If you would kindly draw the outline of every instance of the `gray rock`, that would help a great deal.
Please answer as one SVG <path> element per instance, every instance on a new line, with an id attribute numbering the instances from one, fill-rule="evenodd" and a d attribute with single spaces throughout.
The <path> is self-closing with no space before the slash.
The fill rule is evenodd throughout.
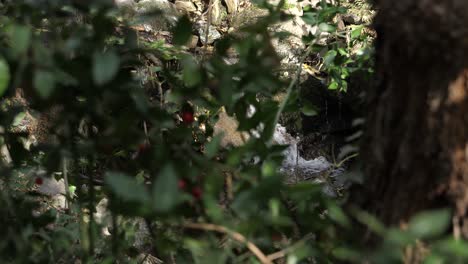
<path id="1" fill-rule="evenodd" d="M 60 179 L 58 182 L 54 177 L 47 177 L 44 175 L 46 171 L 39 171 L 38 174 L 41 174 L 45 176 L 40 176 L 44 182 L 37 187 L 37 192 L 41 193 L 41 194 L 49 196 L 51 203 L 55 208 L 64 209 L 67 207 L 66 194 L 64 179 Z"/>
<path id="2" fill-rule="evenodd" d="M 341 17 L 343 21 L 349 24 L 358 24 L 362 22 L 358 16 L 354 14 L 343 14 Z"/>
<path id="3" fill-rule="evenodd" d="M 303 43 L 302 38 L 304 34 L 304 29 L 302 24 L 297 22 L 301 22 L 303 20 L 295 19 L 280 23 L 273 28 L 273 31 L 278 32 L 287 32 L 290 34 L 288 37 L 281 39 L 273 39 L 272 44 L 279 56 L 283 65 L 291 64 L 292 63 L 294 64 L 298 62 L 305 48 Z"/>
<path id="4" fill-rule="evenodd" d="M 184 13 L 193 13 L 197 11 L 197 7 L 195 5 L 192 1 L 184 0 L 176 0 L 174 4 L 175 4 L 176 9 Z"/>
<path id="5" fill-rule="evenodd" d="M 155 30 L 164 30 L 168 29 L 176 24 L 178 17 L 181 15 L 176 8 L 174 4 L 166 0 L 141 0 L 135 5 L 135 9 L 136 13 L 139 17 L 143 19 L 141 24 L 146 24 L 150 25 Z M 152 12 L 160 12 L 160 14 L 151 15 Z"/>
<path id="6" fill-rule="evenodd" d="M 206 23 L 199 23 L 198 26 L 197 30 L 200 38 L 201 43 L 204 45 L 209 44 L 213 44 L 214 42 L 222 37 L 221 33 L 212 26 L 209 26 L 208 33 L 208 38 L 206 38 L 206 27 L 207 29 Z"/>

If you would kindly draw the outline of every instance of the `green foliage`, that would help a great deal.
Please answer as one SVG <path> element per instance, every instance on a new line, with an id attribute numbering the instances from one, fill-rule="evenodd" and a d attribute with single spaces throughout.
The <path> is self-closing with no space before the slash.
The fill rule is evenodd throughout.
<path id="1" fill-rule="evenodd" d="M 41 98 L 46 99 L 51 95 L 55 87 L 55 76 L 53 73 L 46 71 L 41 70 L 37 70 L 34 75 L 33 84 L 36 90 L 36 91 Z"/>
<path id="2" fill-rule="evenodd" d="M 215 53 L 203 60 L 186 52 L 183 47 L 192 33 L 192 26 L 187 17 L 182 17 L 173 29 L 175 47 L 159 42 L 138 44 L 134 30 L 115 17 L 109 5 L 97 3 L 91 7 L 55 5 L 53 1 L 41 3 L 44 12 L 24 12 L 36 8 L 27 3 L 9 4 L 2 19 L 11 29 L 1 37 L 6 40 L 2 47 L 2 55 L 15 80 L 9 81 L 4 96 L 11 95 L 21 86 L 30 107 L 8 108 L 1 112 L 2 127 L 10 128 L 18 112 L 33 111 L 51 116 L 44 132 L 49 138 L 27 150 L 21 143 L 26 135 L 19 133 L 2 134 L 13 160 L 11 173 L 2 174 L 8 179 L 14 173 L 31 183 L 35 176 L 19 172 L 23 167 L 44 169 L 49 174 L 60 172 L 68 175 L 68 184 L 76 187 L 75 196 L 69 195 L 70 209 L 55 216 L 51 220 L 64 216 L 74 219 L 73 240 L 80 243 L 64 252 L 48 248 L 50 242 L 44 241 L 36 245 L 38 254 L 32 262 L 52 262 L 73 259 L 102 262 L 130 257 L 133 246 L 131 240 L 122 239 L 132 233 L 123 223 L 144 219 L 150 230 L 148 246 L 159 258 L 168 259 L 174 256 L 192 263 L 197 259 L 227 262 L 240 258 L 235 252 L 248 252 L 242 245 L 228 245 L 220 250 L 211 232 L 207 230 L 194 236 L 182 223 L 192 221 L 229 227 L 249 238 L 267 252 L 279 250 L 271 239 L 272 234 L 289 234 L 295 224 L 278 194 L 282 193 L 288 199 L 288 191 L 278 170 L 284 148 L 269 144 L 279 107 L 273 97 L 285 87 L 275 72 L 280 62 L 270 43 L 272 38 L 267 26 L 281 20 L 281 9 L 264 4 L 271 14 L 244 28 L 244 36 L 227 35 L 216 44 Z M 221 136 L 213 136 L 213 126 L 221 107 L 239 120 L 239 129 L 248 132 L 263 125 L 259 138 L 252 136 L 243 146 L 220 148 Z M 141 60 L 150 54 L 154 59 L 147 69 L 151 71 L 154 87 L 162 87 L 149 93 L 144 90 L 135 72 L 146 68 L 148 61 Z M 96 206 L 103 197 L 108 199 L 109 217 L 95 215 Z M 61 222 L 48 231 L 45 224 L 33 228 L 33 233 L 43 229 L 50 236 L 69 226 Z M 237 63 L 229 64 L 225 61 L 228 49 L 234 49 L 239 55 Z M 18 203 L 16 207 L 4 206 L 14 213 L 28 213 L 29 209 Z M 18 254 L 3 247 L 3 257 L 9 261 L 17 259 Z M 235 179 L 225 195 L 225 178 L 229 173 Z M 305 259 L 309 250 L 293 251 L 289 255 Z M 104 226 L 112 229 L 110 237 L 102 235 L 99 231 Z M 322 203 L 322 210 L 311 212 L 306 208 L 299 214 L 313 215 L 326 208 Z M 251 118 L 246 113 L 252 105 L 257 110 Z M 16 239 L 12 235 L 5 237 L 5 244 Z M 41 208 L 44 215 L 51 207 Z M 65 170 L 63 159 L 70 165 Z M 226 195 L 224 203 L 218 198 Z"/>
<path id="3" fill-rule="evenodd" d="M 314 106 L 294 107 L 297 98 L 289 93 L 288 102 L 278 103 L 273 97 L 286 90 L 286 82 L 278 74 L 279 59 L 271 45 L 273 36 L 268 26 L 290 18 L 282 13 L 284 2 L 275 7 L 262 0 L 258 4 L 270 13 L 241 29 L 241 34 L 228 34 L 216 43 L 213 54 L 202 58 L 188 53 L 184 47 L 193 33 L 189 17 L 181 17 L 173 30 L 173 47 L 162 41 L 149 42 L 138 38 L 137 31 L 117 15 L 109 0 L 86 5 L 73 1 L 65 3 L 54 1 L 7 1 L 0 11 L 0 94 L 1 100 L 22 91 L 28 104 L 2 105 L 0 113 L 0 143 L 8 149 L 12 162 L 0 161 L 0 226 L 0 262 L 5 263 L 58 263 L 79 261 L 87 263 L 134 263 L 139 254 L 153 254 L 167 262 L 175 258 L 178 263 L 258 263 L 258 258 L 246 246 L 240 235 L 267 254 L 285 249 L 287 263 L 330 263 L 343 259 L 358 262 L 364 259 L 362 252 L 346 244 L 339 231 L 353 228 L 352 219 L 340 206 L 340 202 L 324 196 L 320 185 L 309 181 L 288 186 L 279 170 L 285 147 L 270 143 L 279 116 L 286 107 L 292 112 L 301 110 L 308 115 L 318 114 Z M 438 239 L 447 226 L 447 211 L 418 216 L 410 225 L 410 232 L 388 229 L 367 213 L 359 213 L 354 217 L 380 235 L 387 235 L 392 253 L 420 238 Z M 346 78 L 353 70 L 364 70 L 371 56 L 363 57 L 351 53 L 351 43 L 343 48 L 342 43 L 329 46 L 324 56 L 324 67 L 331 77 L 330 88 L 346 90 Z M 56 210 L 46 202 L 51 199 L 36 192 L 32 185 L 42 176 L 39 172 L 66 180 L 67 210 Z M 221 147 L 222 135 L 213 135 L 214 125 L 222 108 L 239 121 L 238 129 L 250 135 L 243 145 Z M 332 20 L 344 8 L 328 5 L 323 1 L 321 9 L 309 10 L 304 14 L 306 22 L 318 26 L 319 33 L 326 32 L 338 38 L 340 34 Z M 49 117 L 44 125 L 46 139 L 26 147 L 27 133 L 13 129 L 29 112 Z M 447 256 L 464 259 L 463 244 L 442 240 L 429 258 L 436 260 Z M 347 32 L 354 41 L 359 42 L 367 36 L 357 27 Z M 136 243 L 139 224 L 148 232 L 143 242 Z M 238 55 L 236 63 L 227 63 L 226 58 L 232 49 Z M 142 86 L 141 71 L 145 71 L 152 88 Z M 313 35 L 307 54 L 320 48 Z M 217 233 L 231 238 L 220 247 Z M 108 210 L 103 213 L 96 206 L 106 202 Z M 252 116 L 246 115 L 252 105 L 256 110 Z M 258 129 L 259 135 L 253 136 L 252 129 Z"/>
<path id="4" fill-rule="evenodd" d="M 117 73 L 119 69 L 120 59 L 113 51 L 108 51 L 104 53 L 98 52 L 94 53 L 93 58 L 93 63 L 92 70 L 93 78 L 94 82 L 98 85 L 103 85 L 107 83 L 113 79 Z"/>
<path id="5" fill-rule="evenodd" d="M 150 201 L 150 196 L 144 185 L 140 183 L 138 183 L 136 179 L 129 176 L 117 173 L 108 173 L 105 178 L 107 183 L 109 187 L 115 194 L 117 196 L 124 200 L 129 201 L 133 201 L 139 203 L 146 203 Z"/>
<path id="6" fill-rule="evenodd" d="M 329 89 L 334 90 L 347 91 L 349 82 L 350 76 L 355 75 L 362 75 L 369 80 L 373 72 L 373 49 L 372 45 L 374 37 L 369 32 L 368 25 L 352 25 L 339 27 L 336 21 L 336 17 L 346 13 L 346 8 L 334 6 L 323 2 L 318 10 L 313 8 L 305 11 L 303 18 L 305 22 L 311 25 L 318 25 L 319 32 L 323 32 L 328 33 L 325 40 L 320 41 L 314 36 L 304 39 L 310 43 L 312 49 L 323 54 L 322 61 L 320 68 L 328 74 L 327 82 Z"/>
<path id="7" fill-rule="evenodd" d="M 450 210 L 437 210 L 439 211 L 422 212 L 415 216 L 409 224 L 408 231 L 413 235 L 419 238 L 429 238 L 439 236 L 445 233 L 450 225 L 451 221 L 451 214 Z"/>
<path id="8" fill-rule="evenodd" d="M 183 16 L 183 17 L 179 19 L 175 27 L 174 26 L 173 39 L 173 43 L 176 45 L 183 45 L 187 43 L 189 41 L 192 34 L 192 30 L 191 29 L 192 25 L 190 20 L 187 16 Z"/>
<path id="9" fill-rule="evenodd" d="M 153 197 L 153 201 L 154 209 L 158 212 L 167 212 L 174 208 L 180 200 L 181 196 L 179 192 L 177 181 L 177 173 L 175 170 L 174 166 L 170 164 L 166 164 L 161 170 L 161 172 L 157 178 L 154 185 L 152 193 Z"/>
<path id="10" fill-rule="evenodd" d="M 2 96 L 5 92 L 8 86 L 10 79 L 10 73 L 9 66 L 3 58 L 0 58 L 0 96 Z"/>

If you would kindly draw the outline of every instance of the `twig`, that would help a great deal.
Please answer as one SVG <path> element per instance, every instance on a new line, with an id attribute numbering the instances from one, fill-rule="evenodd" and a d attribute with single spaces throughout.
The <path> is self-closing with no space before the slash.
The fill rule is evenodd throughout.
<path id="1" fill-rule="evenodd" d="M 90 257 L 94 256 L 95 250 L 94 229 L 95 222 L 94 215 L 95 203 L 94 205 L 95 197 L 94 173 L 91 173 L 89 179 L 88 178 L 89 190 L 89 203 L 88 207 L 89 213 L 89 223 L 88 227 L 89 245 L 89 255 Z"/>
<path id="2" fill-rule="evenodd" d="M 142 260 L 138 262 L 138 264 L 142 264 L 145 263 L 145 262 L 149 256 L 149 254 L 145 254 L 144 258 L 142 258 Z"/>
<path id="3" fill-rule="evenodd" d="M 119 259 L 119 238 L 118 229 L 117 218 L 114 212 L 111 211 L 111 215 L 112 227 L 113 228 L 112 233 L 111 244 L 112 242 L 112 252 L 113 256 L 118 263 Z M 144 261 L 140 262 L 143 263 L 143 262 Z"/>
<path id="4" fill-rule="evenodd" d="M 171 252 L 170 257 L 171 264 L 176 264 L 176 259 L 174 254 L 172 253 Z"/>
<path id="5" fill-rule="evenodd" d="M 204 59 L 207 53 L 208 47 L 208 41 L 209 31 L 212 21 L 212 12 L 211 14 L 213 4 L 214 4 L 213 0 L 210 0 L 208 5 L 207 14 L 207 23 L 205 31 L 205 44 L 203 53 L 202 58 Z"/>
<path id="6" fill-rule="evenodd" d="M 339 168 L 347 161 L 353 158 L 358 156 L 359 154 L 360 153 L 355 153 L 353 154 L 348 156 L 342 160 L 337 164 L 335 165 L 338 169 Z"/>
<path id="7" fill-rule="evenodd" d="M 237 232 L 231 230 L 223 226 L 207 223 L 186 223 L 182 225 L 184 228 L 211 231 L 229 235 L 231 238 L 241 243 L 244 243 L 247 247 L 258 259 L 262 264 L 273 264 L 273 262 L 254 244 L 246 238 L 241 234 Z"/>
<path id="8" fill-rule="evenodd" d="M 293 251 L 299 247 L 307 241 L 313 237 L 313 234 L 308 234 L 302 239 L 289 247 L 286 248 L 271 254 L 266 257 L 271 261 L 273 261 L 277 259 L 283 258 L 289 253 Z"/>
<path id="9" fill-rule="evenodd" d="M 69 209 L 70 208 L 71 198 L 69 186 L 68 176 L 67 159 L 68 158 L 64 157 L 62 159 L 62 169 L 63 177 L 64 181 L 66 198 L 65 209 Z"/>
<path id="10" fill-rule="evenodd" d="M 93 177 L 93 179 L 92 180 L 95 186 L 100 186 L 104 185 L 104 181 L 103 181 L 99 179 L 97 179 Z M 90 179 L 91 178 L 81 173 L 80 173 L 78 174 L 79 178 L 84 179 L 89 181 Z"/>
<path id="11" fill-rule="evenodd" d="M 234 199 L 233 192 L 233 177 L 231 172 L 226 172 L 226 196 L 228 201 L 232 201 Z"/>
<path id="12" fill-rule="evenodd" d="M 148 133 L 147 125 L 146 121 L 143 121 L 143 125 L 145 137 L 145 142 L 146 144 L 150 144 L 150 141 Z"/>

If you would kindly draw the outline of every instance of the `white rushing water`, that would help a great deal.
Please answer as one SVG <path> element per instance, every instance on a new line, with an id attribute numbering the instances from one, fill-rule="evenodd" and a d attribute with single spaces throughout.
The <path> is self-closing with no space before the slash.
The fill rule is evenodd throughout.
<path id="1" fill-rule="evenodd" d="M 344 168 L 338 168 L 332 163 L 322 156 L 309 160 L 307 160 L 301 156 L 298 150 L 298 146 L 299 140 L 287 133 L 286 128 L 278 124 L 276 127 L 274 135 L 274 140 L 277 144 L 290 146 L 284 151 L 285 158 L 279 172 L 285 173 L 287 176 L 287 183 L 297 183 L 298 181 L 311 180 L 315 182 L 324 184 L 324 192 L 331 196 L 335 196 L 336 194 L 334 190 L 338 185 L 341 186 L 345 184 L 344 179 L 341 179 L 344 172 Z M 324 175 L 328 175 L 328 179 L 333 179 L 333 184 L 325 179 Z"/>

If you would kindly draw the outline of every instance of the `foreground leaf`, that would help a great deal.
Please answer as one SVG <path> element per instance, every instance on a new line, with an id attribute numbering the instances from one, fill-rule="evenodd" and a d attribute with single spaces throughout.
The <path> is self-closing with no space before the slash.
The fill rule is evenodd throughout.
<path id="1" fill-rule="evenodd" d="M 0 58 L 0 97 L 4 94 L 8 87 L 8 86 L 10 79 L 10 71 L 8 63 L 2 58 Z"/>
<path id="2" fill-rule="evenodd" d="M 144 185 L 137 183 L 136 179 L 121 173 L 117 173 L 111 172 L 106 174 L 105 181 L 116 195 L 124 200 L 144 203 L 150 200 L 148 192 Z"/>
<path id="3" fill-rule="evenodd" d="M 119 70 L 120 60 L 118 56 L 113 52 L 107 52 L 105 53 L 95 53 L 93 57 L 93 78 L 96 84 L 101 85 L 105 84 L 112 80 L 115 76 Z"/>
<path id="4" fill-rule="evenodd" d="M 41 98 L 46 99 L 52 94 L 55 88 L 55 84 L 56 82 L 54 74 L 48 71 L 40 70 L 39 70 L 35 72 L 34 79 L 34 86 L 38 94 Z"/>
<path id="5" fill-rule="evenodd" d="M 161 172 L 158 176 L 154 184 L 153 191 L 153 197 L 154 209 L 159 212 L 166 212 L 172 209 L 177 204 L 179 200 L 178 185 L 177 181 L 178 181 L 176 172 L 172 164 L 168 164 L 163 168 Z"/>
<path id="6" fill-rule="evenodd" d="M 439 210 L 429 211 L 423 212 L 418 214 L 412 218 L 409 224 L 409 231 L 414 235 L 419 238 L 428 238 L 435 237 L 444 233 L 448 228 L 450 224 L 451 220 L 451 213 L 449 209 L 441 209 Z"/>

